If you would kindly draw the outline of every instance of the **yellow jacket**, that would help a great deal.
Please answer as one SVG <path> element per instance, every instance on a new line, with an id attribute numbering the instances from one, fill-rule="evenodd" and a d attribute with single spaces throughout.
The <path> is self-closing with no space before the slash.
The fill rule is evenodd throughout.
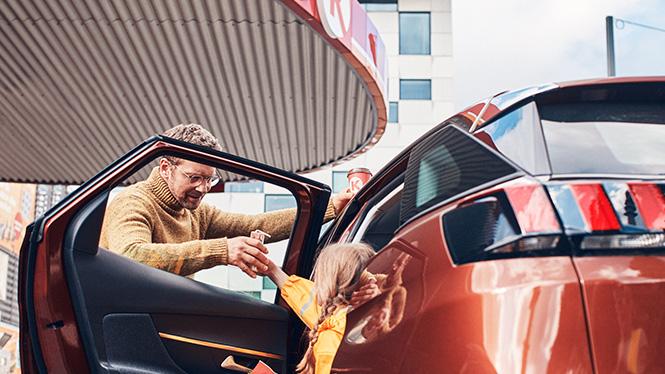
<path id="1" fill-rule="evenodd" d="M 318 337 L 317 341 L 313 347 L 313 353 L 316 361 L 315 370 L 315 374 L 327 374 L 331 372 L 332 363 L 345 331 L 347 307 L 337 311 L 331 316 L 322 322 L 318 329 Z M 319 317 L 321 309 L 317 302 L 313 289 L 314 284 L 312 281 L 292 275 L 285 283 L 281 289 L 281 294 L 290 307 L 294 310 L 301 320 L 311 329 L 313 329 Z"/>

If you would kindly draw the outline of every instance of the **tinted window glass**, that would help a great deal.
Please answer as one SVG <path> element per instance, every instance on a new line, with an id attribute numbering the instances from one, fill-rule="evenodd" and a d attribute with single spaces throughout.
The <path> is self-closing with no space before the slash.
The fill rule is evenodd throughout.
<path id="1" fill-rule="evenodd" d="M 400 99 L 407 100 L 431 100 L 431 80 L 400 79 Z"/>
<path id="2" fill-rule="evenodd" d="M 399 227 L 399 216 L 402 191 L 403 186 L 401 185 L 396 188 L 390 188 L 380 191 L 380 198 L 371 200 L 368 206 L 367 213 L 359 225 L 354 235 L 353 242 L 363 242 L 373 247 L 374 251 L 378 251 L 391 241 L 397 228 Z"/>
<path id="3" fill-rule="evenodd" d="M 665 175 L 665 107 L 660 103 L 604 103 L 547 104 L 540 107 L 543 130 L 553 173 L 562 174 L 588 173 L 593 174 L 615 173 L 622 174 L 658 174 Z"/>
<path id="4" fill-rule="evenodd" d="M 400 217 L 402 223 L 419 213 L 436 204 L 483 184 L 516 172 L 514 168 L 487 149 L 477 141 L 454 126 L 448 126 L 436 133 L 413 149 L 406 172 Z"/>
<path id="5" fill-rule="evenodd" d="M 536 175 L 549 173 L 548 162 L 537 110 L 535 103 L 532 102 L 511 112 L 476 132 L 475 136 L 492 148 L 497 150 L 527 171 Z"/>
<path id="6" fill-rule="evenodd" d="M 332 178 L 332 187 L 333 193 L 338 193 L 342 191 L 347 187 L 348 187 L 347 171 L 333 171 Z"/>
<path id="7" fill-rule="evenodd" d="M 398 102 L 390 102 L 389 105 L 388 122 L 391 123 L 397 123 L 399 120 L 398 110 L 399 110 Z"/>
<path id="8" fill-rule="evenodd" d="M 400 54 L 421 55 L 430 55 L 430 13 L 399 13 Z"/>
<path id="9" fill-rule="evenodd" d="M 264 208 L 265 212 L 277 210 L 297 207 L 296 201 L 293 195 L 271 194 L 265 194 Z"/>
<path id="10" fill-rule="evenodd" d="M 242 182 L 229 182 L 225 183 L 224 188 L 224 192 L 241 192 L 260 193 L 264 192 L 264 186 L 263 182 L 259 181 L 244 181 Z"/>
<path id="11" fill-rule="evenodd" d="M 363 7 L 367 11 L 397 11 L 397 0 L 359 0 L 359 2 Z"/>

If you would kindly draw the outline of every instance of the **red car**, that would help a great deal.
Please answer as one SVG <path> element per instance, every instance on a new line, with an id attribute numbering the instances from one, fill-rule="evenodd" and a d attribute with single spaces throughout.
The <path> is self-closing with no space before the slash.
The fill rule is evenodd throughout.
<path id="1" fill-rule="evenodd" d="M 378 251 L 367 270 L 384 276 L 380 295 L 349 312 L 345 336 L 332 366 L 338 372 L 419 373 L 450 372 L 479 373 L 549 372 L 650 373 L 665 369 L 665 283 L 665 77 L 603 80 L 554 84 L 496 95 L 448 119 L 412 144 L 373 177 L 319 240 L 322 219 L 330 191 L 329 187 L 297 175 L 230 155 L 159 137 L 149 139 L 97 175 L 30 226 L 20 257 L 21 368 L 28 372 L 224 372 L 219 365 L 229 354 L 250 364 L 260 359 L 279 372 L 291 372 L 301 353 L 302 324 L 279 300 L 268 303 L 139 264 L 97 246 L 109 190 L 159 155 L 170 153 L 287 188 L 295 195 L 299 209 L 284 262 L 285 272 L 309 276 L 317 249 L 332 242 L 364 241 Z"/>

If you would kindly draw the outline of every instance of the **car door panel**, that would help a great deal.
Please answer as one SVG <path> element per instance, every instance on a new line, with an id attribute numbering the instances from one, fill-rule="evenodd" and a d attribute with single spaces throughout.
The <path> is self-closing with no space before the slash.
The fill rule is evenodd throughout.
<path id="1" fill-rule="evenodd" d="M 176 373 L 180 374 L 185 372 L 174 361 L 164 347 L 148 314 L 137 314 L 124 313 L 120 314 L 107 314 L 103 320 L 103 338 L 104 348 L 103 353 L 106 357 L 104 366 L 110 373 L 134 373 L 145 372 Z"/>
<path id="2" fill-rule="evenodd" d="M 589 331 L 589 336 L 595 364 L 598 372 L 634 372 L 649 373 L 662 372 L 665 367 L 665 357 L 662 353 L 662 348 L 665 343 L 665 321 L 662 317 L 665 308 L 665 257 L 660 250 L 648 255 L 627 253 L 621 256 L 610 256 L 602 255 L 602 250 L 598 250 L 593 256 L 574 256 L 573 260 L 581 280 Z"/>
<path id="3" fill-rule="evenodd" d="M 239 348 L 248 348 L 285 358 L 286 350 L 283 338 L 287 332 L 288 312 L 280 306 L 264 302 L 245 295 L 208 285 L 143 265 L 101 248 L 97 254 L 75 253 L 74 258 L 86 313 L 94 339 L 94 343 L 101 363 L 107 362 L 114 366 L 105 353 L 109 347 L 103 340 L 108 333 L 109 316 L 116 318 L 124 314 L 147 314 L 157 342 L 162 340 L 157 334 L 161 333 Z M 219 371 L 219 366 L 229 351 L 218 349 L 216 366 L 208 366 L 206 371 Z M 131 346 L 136 343 L 132 338 L 123 344 Z M 141 351 L 149 349 L 138 344 L 135 349 Z M 191 366 L 183 366 L 186 371 L 193 372 Z M 182 362 L 193 363 L 186 357 L 182 357 Z"/>
<path id="4" fill-rule="evenodd" d="M 346 333 L 335 359 L 334 368 L 338 371 L 395 373 L 400 372 L 400 365 L 405 351 L 404 343 L 409 341 L 417 323 L 417 318 L 421 310 L 425 285 L 423 281 L 427 260 L 414 247 L 399 240 L 393 240 L 374 257 L 366 269 L 376 277 L 381 293 L 369 302 L 350 312 L 347 317 Z"/>

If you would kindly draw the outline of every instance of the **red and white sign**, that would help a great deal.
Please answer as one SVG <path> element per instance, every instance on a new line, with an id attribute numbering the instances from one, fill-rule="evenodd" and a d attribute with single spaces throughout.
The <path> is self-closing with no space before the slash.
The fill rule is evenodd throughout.
<path id="1" fill-rule="evenodd" d="M 317 0 L 317 6 L 322 25 L 330 37 L 338 39 L 344 37 L 345 34 L 349 32 L 351 20 L 351 0 Z"/>
<path id="2" fill-rule="evenodd" d="M 384 44 L 378 30 L 360 4 L 355 0 L 280 0 L 283 4 L 297 14 L 308 23 L 337 50 L 358 73 L 360 77 L 366 84 L 378 111 L 378 127 L 374 136 L 361 152 L 365 151 L 378 141 L 384 131 L 387 118 L 388 98 L 387 94 L 388 88 L 388 59 Z"/>

